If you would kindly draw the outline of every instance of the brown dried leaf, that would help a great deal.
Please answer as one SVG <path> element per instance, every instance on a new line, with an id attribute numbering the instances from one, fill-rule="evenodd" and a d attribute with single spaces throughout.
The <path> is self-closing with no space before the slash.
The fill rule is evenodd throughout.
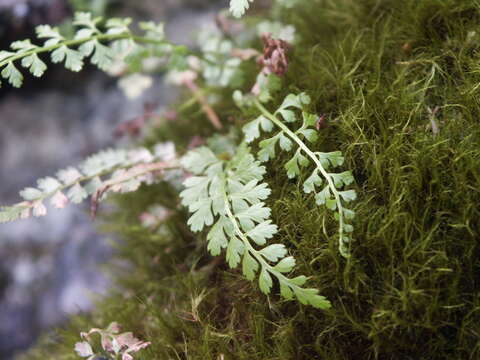
<path id="1" fill-rule="evenodd" d="M 279 76 L 283 76 L 287 72 L 289 64 L 287 54 L 291 46 L 286 41 L 279 39 L 275 39 L 269 34 L 264 34 L 262 38 L 264 45 L 263 55 L 259 58 L 258 63 L 263 67 L 262 72 L 269 74 L 273 73 Z"/>

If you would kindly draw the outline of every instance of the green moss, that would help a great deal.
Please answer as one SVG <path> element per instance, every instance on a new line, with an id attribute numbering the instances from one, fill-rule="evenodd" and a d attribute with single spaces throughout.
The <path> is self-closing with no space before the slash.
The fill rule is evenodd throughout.
<path id="1" fill-rule="evenodd" d="M 285 159 L 279 158 L 268 164 L 268 181 L 274 190 L 270 201 L 275 221 L 282 228 L 277 239 L 286 245 L 299 262 L 299 273 L 310 275 L 312 284 L 332 301 L 333 309 L 322 311 L 281 300 L 276 296 L 266 297 L 237 271 L 228 270 L 222 258 L 214 259 L 207 255 L 204 235 L 194 236 L 186 228 L 186 213 L 179 208 L 175 192 L 164 185 L 156 185 L 119 199 L 121 211 L 107 223 L 125 238 L 119 254 L 134 263 L 135 269 L 127 274 L 114 269 L 124 290 L 100 302 L 94 314 L 74 319 L 68 328 L 31 352 L 27 359 L 59 358 L 74 359 L 73 346 L 80 331 L 117 321 L 154 344 L 139 355 L 138 359 L 221 359 L 223 353 L 225 359 L 475 359 L 480 357 L 480 171 L 479 37 L 477 33 L 480 8 L 474 0 L 406 0 L 401 2 L 392 0 L 311 0 L 281 16 L 297 27 L 301 41 L 291 53 L 291 64 L 280 99 L 290 91 L 307 91 L 314 99 L 311 110 L 327 116 L 329 127 L 322 130 L 318 150 L 343 150 L 347 161 L 346 168 L 353 169 L 359 193 L 352 257 L 347 261 L 339 256 L 335 237 L 335 223 L 322 208 L 317 207 L 311 197 L 303 194 L 296 181 L 288 180 L 282 168 Z M 167 235 L 154 235 L 138 225 L 138 216 L 149 204 L 161 203 L 174 210 Z M 191 135 L 208 133 L 206 120 L 201 116 L 194 115 L 198 130 L 189 128 L 192 119 L 185 110 L 185 119 L 170 125 L 149 140 L 173 136 L 185 147 Z M 218 109 L 223 117 L 236 114 L 228 97 Z M 434 120 L 440 129 L 437 135 L 430 128 L 429 108 L 440 107 Z M 243 119 L 236 119 L 231 126 L 238 127 Z"/>

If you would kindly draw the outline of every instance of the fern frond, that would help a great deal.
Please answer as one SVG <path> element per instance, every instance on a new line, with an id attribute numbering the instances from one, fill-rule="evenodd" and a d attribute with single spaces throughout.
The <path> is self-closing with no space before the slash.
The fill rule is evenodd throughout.
<path id="1" fill-rule="evenodd" d="M 343 189 L 354 182 L 353 174 L 349 171 L 338 173 L 330 172 L 329 170 L 343 165 L 344 159 L 341 152 L 322 153 L 312 151 L 308 144 L 316 141 L 318 136 L 315 128 L 317 117 L 305 111 L 305 107 L 310 103 L 310 99 L 306 94 L 302 93 L 298 95 L 289 94 L 278 109 L 273 113 L 269 112 L 257 99 L 253 100 L 253 104 L 259 109 L 262 115 L 245 125 L 243 129 L 246 141 L 251 142 L 260 137 L 260 131 L 270 132 L 276 127 L 281 129 L 271 137 L 263 140 L 259 143 L 261 149 L 258 154 L 260 161 L 264 162 L 275 157 L 277 143 L 282 150 L 289 152 L 294 151 L 294 156 L 284 165 L 289 178 L 296 178 L 313 162 L 314 169 L 303 185 L 304 193 L 315 193 L 315 200 L 318 205 L 324 205 L 329 209 L 335 212 L 334 216 L 339 224 L 339 251 L 345 257 L 349 257 L 349 245 L 352 239 L 346 234 L 353 232 L 353 226 L 347 222 L 354 217 L 354 212 L 345 207 L 344 203 L 350 202 L 356 199 L 356 191 Z M 298 122 L 298 112 L 302 115 L 302 125 L 294 132 L 285 124 Z"/>
<path id="2" fill-rule="evenodd" d="M 94 18 L 88 13 L 76 13 L 73 24 L 77 27 L 76 35 L 71 39 L 67 39 L 59 32 L 58 28 L 47 25 L 41 25 L 36 28 L 37 39 L 45 41 L 42 45 L 33 44 L 30 39 L 13 42 L 10 47 L 12 51 L 0 51 L 0 75 L 15 87 L 21 87 L 24 78 L 18 66 L 26 68 L 34 77 L 41 77 L 47 69 L 47 65 L 39 56 L 45 53 L 49 53 L 53 63 L 63 63 L 67 69 L 76 72 L 82 70 L 86 58 L 90 57 L 90 62 L 103 70 L 107 70 L 116 58 L 131 53 L 139 52 L 146 45 L 161 47 L 163 52 L 167 47 L 171 54 L 177 47 L 168 43 L 163 32 L 163 26 L 152 23 L 141 23 L 140 27 L 145 33 L 141 36 L 135 36 L 130 29 L 131 19 L 109 19 L 102 28 L 98 25 L 104 22 L 102 18 Z"/>
<path id="3" fill-rule="evenodd" d="M 238 18 L 242 17 L 245 13 L 250 7 L 250 3 L 254 3 L 254 0 L 230 0 L 230 10 L 233 16 L 234 16 Z M 287 8 L 291 8 L 299 2 L 305 0 L 275 0 L 275 3 L 279 5 L 280 6 Z"/>
<path id="4" fill-rule="evenodd" d="M 30 187 L 21 191 L 20 196 L 25 200 L 13 206 L 0 208 L 0 223 L 4 223 L 27 218 L 31 216 L 39 217 L 47 214 L 46 201 L 50 199 L 50 204 L 57 209 L 63 208 L 70 202 L 77 204 L 89 197 L 92 197 L 92 212 L 94 216 L 99 201 L 105 198 L 108 193 L 125 193 L 137 190 L 142 183 L 151 183 L 155 180 L 154 174 L 179 167 L 170 155 L 165 155 L 165 145 L 159 144 L 153 153 L 145 148 L 141 148 L 128 151 L 122 150 L 105 150 L 90 157 L 76 168 L 72 167 L 59 171 L 55 177 L 46 177 L 37 181 L 37 187 Z"/>
<path id="5" fill-rule="evenodd" d="M 184 204 L 192 214 L 187 223 L 193 231 L 200 231 L 207 227 L 211 227 L 207 235 L 208 249 L 211 254 L 217 256 L 226 248 L 226 258 L 230 267 L 234 268 L 241 264 L 243 273 L 247 279 L 253 281 L 258 274 L 260 290 L 266 294 L 270 294 L 274 277 L 280 285 L 281 295 L 288 300 L 297 298 L 301 303 L 324 309 L 330 307 L 330 302 L 318 294 L 318 290 L 302 287 L 308 279 L 304 276 L 290 278 L 285 275 L 293 270 L 296 260 L 287 254 L 287 250 L 283 244 L 264 245 L 279 231 L 270 218 L 271 211 L 264 202 L 271 192 L 267 184 L 262 182 L 265 169 L 253 156 L 246 145 L 241 145 L 231 160 L 221 160 L 207 146 L 189 152 L 182 160 L 183 167 L 194 175 L 185 181 L 186 188 L 180 195 Z"/>
<path id="6" fill-rule="evenodd" d="M 239 18 L 245 14 L 246 10 L 248 10 L 251 2 L 252 4 L 254 0 L 230 0 L 230 10 L 233 15 L 234 16 L 238 18 Z"/>

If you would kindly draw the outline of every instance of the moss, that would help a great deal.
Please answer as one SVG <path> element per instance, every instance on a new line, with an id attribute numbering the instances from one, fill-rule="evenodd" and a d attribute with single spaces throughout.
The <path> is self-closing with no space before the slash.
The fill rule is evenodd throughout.
<path id="1" fill-rule="evenodd" d="M 480 40 L 476 32 L 480 10 L 475 0 L 401 0 L 311 0 L 282 15 L 284 21 L 295 24 L 302 40 L 293 51 L 284 89 L 275 102 L 291 91 L 306 90 L 313 98 L 312 111 L 326 115 L 329 126 L 321 131 L 320 151 L 342 149 L 347 160 L 346 168 L 353 169 L 359 193 L 352 257 L 346 262 L 337 252 L 334 221 L 306 195 L 302 193 L 297 181 L 288 180 L 282 168 L 285 159 L 279 158 L 268 164 L 268 181 L 274 190 L 270 201 L 275 221 L 281 228 L 278 238 L 298 260 L 298 272 L 310 275 L 312 286 L 318 287 L 334 304 L 330 311 L 321 311 L 280 300 L 277 296 L 265 297 L 236 270 L 228 270 L 222 258 L 214 259 L 207 255 L 204 235 L 195 236 L 186 229 L 186 213 L 179 209 L 175 192 L 164 184 L 150 187 L 119 199 L 120 212 L 106 222 L 126 239 L 120 248 L 120 257 L 134 263 L 134 270 L 126 274 L 114 269 L 124 290 L 101 301 L 94 314 L 79 317 L 56 337 L 50 337 L 28 355 L 27 359 L 76 358 L 72 350 L 80 331 L 115 320 L 152 342 L 152 346 L 139 355 L 138 359 L 222 359 L 292 359 L 476 359 L 480 357 L 480 162 L 479 88 L 478 55 Z M 161 203 L 176 211 L 168 223 L 169 234 L 155 235 L 139 226 L 137 218 L 147 205 Z M 194 115 L 199 129 L 190 128 L 191 118 L 185 110 L 184 119 L 153 135 L 149 142 L 171 135 L 185 147 L 191 135 L 211 131 L 202 115 Z M 224 102 L 219 108 L 222 115 L 236 115 L 228 95 L 224 95 Z M 428 109 L 439 108 L 435 118 L 440 133 L 432 132 Z M 237 118 L 230 126 L 239 127 L 243 119 Z"/>

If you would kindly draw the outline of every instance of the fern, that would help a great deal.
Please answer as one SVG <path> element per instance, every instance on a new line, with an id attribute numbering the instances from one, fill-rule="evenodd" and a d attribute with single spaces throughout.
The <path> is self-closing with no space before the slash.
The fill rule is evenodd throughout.
<path id="1" fill-rule="evenodd" d="M 38 180 L 36 188 L 30 187 L 21 191 L 20 195 L 24 201 L 10 207 L 0 207 L 0 223 L 4 223 L 27 218 L 31 216 L 39 217 L 47 214 L 47 208 L 44 203 L 49 199 L 52 206 L 58 209 L 62 209 L 70 202 L 77 204 L 89 197 L 92 197 L 92 212 L 94 216 L 99 201 L 105 198 L 107 194 L 112 192 L 125 193 L 137 190 L 142 183 L 152 183 L 154 179 L 154 173 L 163 171 L 177 167 L 170 154 L 165 154 L 165 146 L 171 147 L 170 145 L 158 144 L 153 154 L 148 149 L 142 148 L 128 151 L 124 150 L 109 150 L 103 151 L 88 158 L 78 168 L 72 167 L 59 171 L 55 177 L 48 177 Z"/>
<path id="2" fill-rule="evenodd" d="M 271 137 L 263 140 L 259 143 L 261 149 L 258 154 L 260 161 L 264 162 L 275 157 L 277 145 L 283 150 L 289 152 L 294 151 L 293 157 L 284 165 L 289 178 L 297 178 L 312 162 L 315 168 L 303 184 L 303 189 L 306 194 L 315 193 L 315 200 L 318 205 L 324 205 L 329 209 L 335 212 L 334 216 L 339 224 L 339 251 L 345 257 L 349 257 L 349 246 L 351 239 L 348 234 L 353 232 L 353 226 L 346 221 L 353 219 L 355 213 L 343 205 L 356 199 L 356 191 L 343 189 L 354 182 L 353 174 L 349 171 L 338 173 L 330 172 L 329 170 L 343 165 L 344 159 L 340 151 L 325 153 L 312 151 L 308 145 L 317 141 L 318 137 L 315 127 L 318 117 L 305 111 L 305 107 L 310 103 L 310 99 L 304 92 L 298 95 L 289 94 L 277 110 L 272 114 L 255 98 L 252 104 L 260 110 L 261 114 L 258 118 L 246 124 L 243 128 L 246 141 L 251 142 L 260 137 L 260 131 L 271 132 L 276 127 L 281 129 Z M 301 113 L 303 120 L 302 125 L 294 132 L 285 123 L 294 123 L 298 121 L 298 113 Z"/>
<path id="3" fill-rule="evenodd" d="M 253 156 L 246 145 L 241 145 L 237 150 L 235 156 L 228 160 L 222 160 L 206 147 L 190 151 L 181 161 L 183 167 L 194 175 L 186 180 L 184 184 L 186 188 L 180 195 L 184 205 L 188 207 L 192 214 L 187 223 L 193 231 L 201 231 L 206 227 L 210 227 L 207 237 L 209 252 L 215 256 L 219 255 L 222 249 L 226 249 L 226 258 L 230 268 L 236 268 L 241 262 L 243 275 L 252 282 L 258 273 L 260 290 L 265 294 L 270 294 L 273 284 L 272 277 L 278 279 L 281 295 L 288 300 L 296 297 L 301 303 L 324 309 L 330 307 L 330 302 L 318 294 L 318 290 L 302 287 L 308 279 L 304 276 L 290 278 L 285 275 L 293 270 L 296 260 L 287 254 L 287 250 L 283 244 L 264 245 L 279 231 L 270 218 L 271 211 L 263 201 L 271 194 L 268 185 L 262 182 L 265 169 Z"/>
<path id="4" fill-rule="evenodd" d="M 183 51 L 183 47 L 173 46 L 166 41 L 163 30 L 163 25 L 157 25 L 151 22 L 139 24 L 144 33 L 143 37 L 134 35 L 129 28 L 132 19 L 111 19 L 106 21 L 103 32 L 99 26 L 103 18 L 94 18 L 88 13 L 76 13 L 74 20 L 74 24 L 78 29 L 73 39 L 68 39 L 61 35 L 58 29 L 49 25 L 41 25 L 36 28 L 37 39 L 44 40 L 43 46 L 34 44 L 29 39 L 13 42 L 10 47 L 12 51 L 0 51 L 0 75 L 15 87 L 21 87 L 24 77 L 18 67 L 20 65 L 25 68 L 35 77 L 41 77 L 47 69 L 47 65 L 39 56 L 49 52 L 52 63 L 63 63 L 66 68 L 75 72 L 82 70 L 86 58 L 90 58 L 90 62 L 103 70 L 107 70 L 116 58 L 125 58 L 128 53 L 133 62 L 137 53 L 145 51 L 145 45 L 153 46 L 160 52 L 173 54 L 177 51 Z"/>
<path id="5" fill-rule="evenodd" d="M 253 1 L 253 0 L 230 0 L 230 10 L 233 15 L 234 16 L 239 18 L 240 17 L 244 15 L 247 9 L 248 10 L 250 6 L 250 3 L 254 2 Z"/>
<path id="6" fill-rule="evenodd" d="M 234 17 L 241 18 L 250 7 L 250 5 L 255 0 L 230 0 L 230 10 Z M 301 1 L 305 1 L 303 0 L 275 0 L 275 2 L 279 5 L 287 8 L 291 8 Z"/>

